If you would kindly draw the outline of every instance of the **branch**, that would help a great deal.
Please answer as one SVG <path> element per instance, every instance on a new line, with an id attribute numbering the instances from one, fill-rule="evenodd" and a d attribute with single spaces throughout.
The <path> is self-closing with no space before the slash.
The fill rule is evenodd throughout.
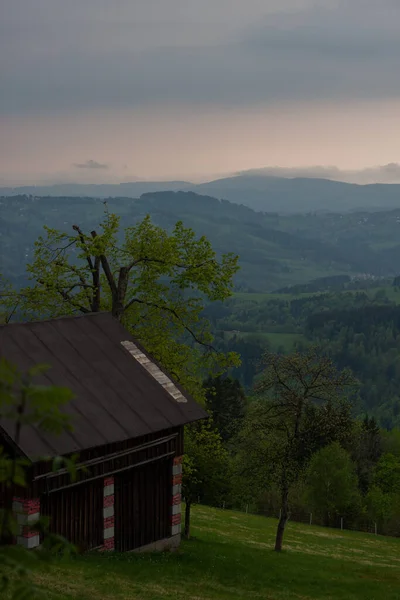
<path id="1" fill-rule="evenodd" d="M 105 255 L 101 254 L 99 257 L 105 274 L 113 296 L 115 298 L 117 298 L 118 294 L 117 286 L 109 265 L 108 261 Z M 94 240 L 97 236 L 96 231 L 92 231 L 91 234 Z"/>
<path id="2" fill-rule="evenodd" d="M 49 266 L 50 264 L 51 263 L 58 259 L 58 258 L 63 252 L 76 243 L 75 239 L 69 243 L 65 246 L 60 248 L 52 248 L 49 246 L 44 242 L 43 241 L 43 245 L 48 251 L 57 253 L 55 257 L 54 255 L 45 266 Z"/>
<path id="3" fill-rule="evenodd" d="M 174 309 L 164 305 L 164 306 L 159 305 L 153 302 L 149 302 L 136 298 L 132 298 L 124 308 L 124 312 L 130 308 L 134 303 L 137 303 L 161 310 L 163 310 L 173 315 L 183 326 L 185 330 L 189 333 L 196 343 L 206 348 L 211 352 L 217 352 L 216 348 L 213 346 L 204 342 L 198 338 L 191 328 L 184 323 L 182 321 L 179 315 Z"/>
<path id="4" fill-rule="evenodd" d="M 20 303 L 20 298 L 18 298 L 18 299 L 11 311 L 5 318 L 5 323 L 8 324 L 11 320 L 15 313 Z"/>
<path id="5" fill-rule="evenodd" d="M 90 270 L 92 274 L 93 290 L 93 296 L 91 297 L 88 296 L 88 300 L 91 306 L 93 312 L 98 312 L 100 309 L 100 281 L 99 264 L 100 260 L 99 257 L 95 257 L 95 261 L 93 264 L 92 258 L 88 250 L 87 245 L 84 234 L 81 229 L 77 225 L 73 225 L 73 229 L 77 232 L 82 245 L 86 253 L 86 260 L 88 264 Z M 84 279 L 80 273 L 80 275 L 81 281 Z M 93 232 L 92 235 L 93 238 Z"/>
<path id="6" fill-rule="evenodd" d="M 95 259 L 94 270 L 92 274 L 93 286 L 94 287 L 93 302 L 92 306 L 93 312 L 99 312 L 100 310 L 101 299 L 100 280 L 100 258 L 96 256 Z"/>
<path id="7" fill-rule="evenodd" d="M 81 229 L 77 225 L 73 225 L 72 229 L 77 232 L 82 245 L 84 248 L 86 252 L 86 257 L 90 270 L 93 271 L 93 263 L 90 255 L 87 249 L 87 245 L 85 239 L 85 237 Z"/>
<path id="8" fill-rule="evenodd" d="M 133 260 L 126 268 L 130 271 L 134 267 L 143 262 L 152 262 L 165 265 L 168 264 L 167 261 L 158 258 L 142 256 L 137 259 Z M 172 266 L 183 269 L 194 268 L 192 269 L 197 269 L 211 263 L 216 263 L 215 259 L 210 259 L 195 265 L 191 265 L 183 263 L 173 263 Z M 122 248 L 118 248 L 117 246 L 113 245 L 114 249 L 119 252 L 131 256 L 131 252 Z"/>
<path id="9" fill-rule="evenodd" d="M 85 307 L 79 304 L 75 303 L 71 297 L 68 292 L 66 292 L 61 288 L 54 287 L 55 291 L 61 295 L 66 302 L 73 306 L 81 312 L 85 314 L 90 314 L 88 313 L 92 312 Z M 38 280 L 38 283 L 50 289 L 51 286 L 43 280 Z M 75 284 L 78 285 L 80 284 Z"/>

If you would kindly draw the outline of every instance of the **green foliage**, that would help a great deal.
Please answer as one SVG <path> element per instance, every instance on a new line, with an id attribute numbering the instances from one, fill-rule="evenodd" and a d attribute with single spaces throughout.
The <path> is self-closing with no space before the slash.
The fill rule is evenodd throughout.
<path id="1" fill-rule="evenodd" d="M 389 493 L 400 494 L 400 457 L 389 454 L 383 454 L 376 466 L 374 476 L 374 484 L 380 488 L 385 493 Z"/>
<path id="2" fill-rule="evenodd" d="M 313 455 L 308 466 L 307 479 L 307 493 L 310 509 L 321 516 L 325 525 L 329 526 L 335 524 L 336 518 L 359 513 L 361 504 L 361 499 L 358 487 L 358 482 L 354 464 L 351 460 L 349 453 L 344 450 L 338 442 L 334 443 L 321 449 Z"/>
<path id="3" fill-rule="evenodd" d="M 182 493 L 185 501 L 191 504 L 199 500 L 214 504 L 220 504 L 226 497 L 226 493 L 229 488 L 229 456 L 223 445 L 221 437 L 211 422 L 207 421 L 193 424 L 185 428 L 185 455 L 183 469 L 183 476 Z"/>
<path id="4" fill-rule="evenodd" d="M 185 428 L 185 452 L 183 464 L 182 495 L 186 503 L 185 512 L 185 523 L 184 536 L 188 539 L 190 535 L 190 528 L 191 506 L 199 500 L 212 505 L 219 505 L 226 498 L 230 485 L 229 477 L 230 473 L 230 465 L 228 453 L 223 446 L 221 436 L 210 421 L 195 423 Z"/>
<path id="5" fill-rule="evenodd" d="M 211 413 L 214 424 L 219 432 L 224 443 L 231 441 L 239 432 L 245 415 L 246 401 L 244 390 L 237 379 L 233 379 L 229 377 L 219 377 L 213 378 L 209 378 L 205 381 L 204 385 L 206 393 L 206 408 Z"/>
<path id="6" fill-rule="evenodd" d="M 14 600 L 45 598 L 44 592 L 35 586 L 32 579 L 32 568 L 37 561 L 50 561 L 55 552 L 69 553 L 74 550 L 66 541 L 58 536 L 50 535 L 48 531 L 48 521 L 42 517 L 36 522 L 29 525 L 32 530 L 44 532 L 45 536 L 41 549 L 35 553 L 20 547 L 8 545 L 10 540 L 17 532 L 18 526 L 12 511 L 12 500 L 15 490 L 27 486 L 27 472 L 31 464 L 29 460 L 19 455 L 17 450 L 0 447 L 0 484 L 5 494 L 5 504 L 0 512 L 0 570 L 1 592 Z M 46 366 L 38 365 L 24 374 L 3 358 L 0 358 L 0 418 L 13 421 L 15 429 L 13 440 L 17 449 L 23 425 L 34 425 L 43 431 L 58 434 L 70 427 L 67 415 L 60 410 L 72 397 L 72 393 L 65 388 L 35 384 L 35 379 L 47 370 Z M 70 467 L 74 462 L 71 458 L 66 466 Z"/>
<path id="7" fill-rule="evenodd" d="M 46 372 L 50 368 L 46 365 L 36 366 L 25 373 L 21 372 L 4 358 L 0 358 L 0 413 L 2 417 L 13 421 L 17 432 L 24 425 L 34 424 L 44 432 L 58 434 L 71 427 L 68 416 L 59 410 L 74 397 L 69 389 L 57 386 L 41 385 L 34 382 L 36 377 Z"/>
<path id="8" fill-rule="evenodd" d="M 256 478 L 258 488 L 269 478 L 275 482 L 281 495 L 281 515 L 278 525 L 275 549 L 281 551 L 284 530 L 289 516 L 289 496 L 291 488 L 297 483 L 315 449 L 315 444 L 329 443 L 341 436 L 348 429 L 349 412 L 346 408 L 346 396 L 352 392 L 357 385 L 350 372 L 345 371 L 339 372 L 328 357 L 324 357 L 316 348 L 310 348 L 305 354 L 279 355 L 268 353 L 264 355 L 265 370 L 257 386 L 257 391 L 260 397 L 249 412 L 247 426 L 252 430 L 251 441 L 245 440 L 243 445 L 255 444 L 250 450 L 252 459 L 257 461 Z"/>
<path id="9" fill-rule="evenodd" d="M 351 449 L 352 456 L 357 465 L 357 472 L 359 480 L 360 489 L 364 495 L 368 492 L 371 482 L 373 476 L 374 468 L 382 453 L 382 434 L 374 418 L 367 415 L 362 422 L 357 424 L 353 429 L 353 441 L 345 445 Z"/>
<path id="10" fill-rule="evenodd" d="M 239 362 L 236 354 L 214 351 L 212 334 L 207 322 L 202 316 L 205 299 L 210 302 L 226 299 L 231 293 L 233 276 L 238 269 L 237 258 L 231 253 L 223 254 L 219 261 L 210 243 L 204 236 L 197 238 L 193 230 L 178 222 L 170 233 L 152 223 L 149 216 L 137 224 L 126 228 L 123 233 L 119 231 L 120 218 L 106 210 L 100 232 L 86 233 L 74 224 L 72 235 L 47 227 L 36 243 L 33 260 L 27 267 L 32 285 L 19 291 L 20 309 L 29 318 L 36 315 L 52 317 L 69 314 L 109 311 L 124 324 L 152 355 L 192 393 L 202 398 L 201 378 L 204 373 L 220 373 Z"/>

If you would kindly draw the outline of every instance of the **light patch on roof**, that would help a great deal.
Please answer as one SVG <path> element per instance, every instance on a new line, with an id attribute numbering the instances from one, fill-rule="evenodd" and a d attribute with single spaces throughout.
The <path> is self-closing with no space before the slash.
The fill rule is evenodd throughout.
<path id="1" fill-rule="evenodd" d="M 156 380 L 173 398 L 173 399 L 179 403 L 186 403 L 187 399 L 185 397 L 167 375 L 155 364 L 131 341 L 122 341 L 121 345 L 125 347 L 129 352 Z"/>

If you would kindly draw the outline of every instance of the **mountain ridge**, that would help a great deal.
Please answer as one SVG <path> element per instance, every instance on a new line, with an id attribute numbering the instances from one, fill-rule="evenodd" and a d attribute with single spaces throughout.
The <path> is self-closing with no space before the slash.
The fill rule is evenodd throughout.
<path id="1" fill-rule="evenodd" d="M 236 204 L 242 204 L 260 212 L 277 212 L 281 214 L 295 214 L 309 212 L 350 212 L 356 210 L 386 210 L 400 208 L 400 184 L 360 184 L 343 182 L 322 178 L 293 177 L 289 178 L 272 176 L 242 174 L 218 179 L 208 182 L 197 184 L 185 181 L 135 181 L 116 184 L 60 184 L 40 186 L 0 187 L 0 196 L 15 196 L 20 195 L 86 197 L 106 198 L 117 197 L 136 198 L 148 193 L 175 191 L 191 192 L 227 200 Z"/>

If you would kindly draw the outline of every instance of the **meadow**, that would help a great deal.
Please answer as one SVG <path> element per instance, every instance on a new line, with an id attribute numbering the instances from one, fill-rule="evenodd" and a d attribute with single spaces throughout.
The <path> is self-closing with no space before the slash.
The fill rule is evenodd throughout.
<path id="1" fill-rule="evenodd" d="M 193 537 L 174 553 L 148 554 L 94 554 L 58 561 L 48 570 L 35 568 L 33 576 L 38 587 L 46 591 L 45 598 L 61 600 L 172 600 L 233 600 L 238 599 L 259 600 L 263 599 L 334 600 L 400 600 L 400 539 L 383 537 L 367 534 L 327 529 L 289 522 L 285 539 L 285 549 L 280 555 L 272 551 L 277 520 L 196 505 L 193 511 Z"/>

